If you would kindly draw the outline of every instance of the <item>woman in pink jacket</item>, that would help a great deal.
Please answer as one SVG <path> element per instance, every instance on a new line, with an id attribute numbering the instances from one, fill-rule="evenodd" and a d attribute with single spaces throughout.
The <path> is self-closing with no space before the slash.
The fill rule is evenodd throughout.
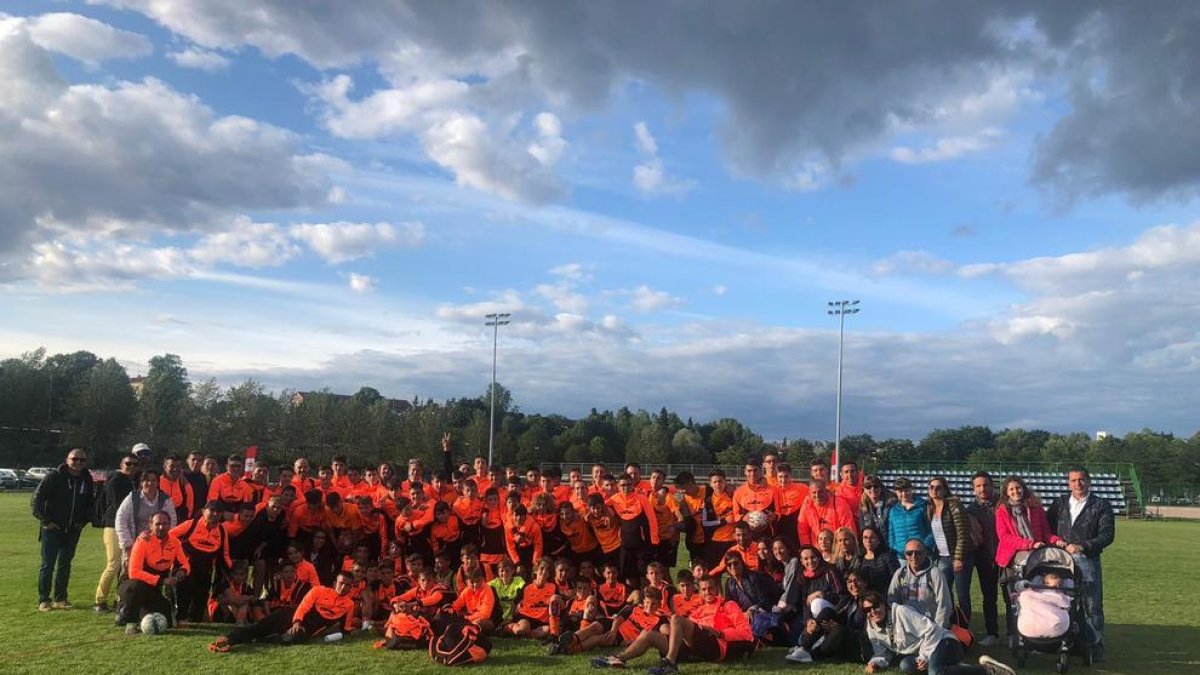
<path id="1" fill-rule="evenodd" d="M 1040 548 L 1058 539 L 1052 534 L 1046 514 L 1037 496 L 1029 491 L 1021 478 L 1014 476 L 1009 476 L 1003 481 L 1001 494 L 1005 496 L 997 506 L 995 513 L 996 529 L 998 543 L 995 561 L 1001 567 L 1008 567 L 1018 552 L 1029 551 Z"/>

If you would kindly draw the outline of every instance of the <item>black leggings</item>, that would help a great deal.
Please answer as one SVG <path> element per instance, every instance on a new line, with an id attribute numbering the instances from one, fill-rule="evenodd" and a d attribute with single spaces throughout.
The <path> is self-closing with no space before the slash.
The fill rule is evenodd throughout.
<path id="1" fill-rule="evenodd" d="M 337 625 L 342 619 L 325 620 L 316 610 L 310 612 L 303 622 L 303 630 L 298 636 L 290 638 L 285 635 L 293 623 L 295 608 L 285 607 L 276 610 L 259 621 L 234 630 L 226 636 L 230 645 L 259 641 L 264 641 L 268 638 L 279 636 L 284 644 L 303 642 L 328 627 Z"/>
<path id="2" fill-rule="evenodd" d="M 207 604 L 212 592 L 214 564 L 218 558 L 219 553 L 203 553 L 187 547 L 186 551 L 191 565 L 190 574 L 179 583 L 179 607 L 180 619 L 188 619 L 195 622 L 207 620 L 208 608 Z"/>
<path id="3" fill-rule="evenodd" d="M 169 625 L 174 625 L 171 603 L 163 594 L 161 585 L 153 586 L 142 581 L 133 579 L 127 579 L 118 586 L 117 592 L 119 600 L 119 623 L 124 624 L 139 622 L 144 616 L 153 613 L 160 613 L 167 617 Z"/>

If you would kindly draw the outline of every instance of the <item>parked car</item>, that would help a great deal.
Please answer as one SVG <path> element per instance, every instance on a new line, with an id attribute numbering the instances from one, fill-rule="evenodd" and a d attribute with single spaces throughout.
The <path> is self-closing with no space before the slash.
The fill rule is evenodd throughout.
<path id="1" fill-rule="evenodd" d="M 113 471 L 101 469 L 92 469 L 90 472 L 94 485 L 98 487 L 102 485 L 107 479 L 112 472 Z"/>
<path id="2" fill-rule="evenodd" d="M 52 469 L 48 467 L 32 467 L 25 472 L 24 481 L 35 484 L 35 485 L 41 482 L 48 474 Z"/>
<path id="3" fill-rule="evenodd" d="M 0 469 L 0 489 L 14 489 L 20 487 L 20 478 L 16 471 L 12 469 Z"/>

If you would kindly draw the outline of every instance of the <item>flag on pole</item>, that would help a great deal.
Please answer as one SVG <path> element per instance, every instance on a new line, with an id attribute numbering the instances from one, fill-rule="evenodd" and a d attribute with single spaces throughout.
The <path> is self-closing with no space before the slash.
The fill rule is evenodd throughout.
<path id="1" fill-rule="evenodd" d="M 256 457 L 258 449 L 257 445 L 247 447 L 245 455 L 245 472 L 248 474 L 254 470 L 256 463 Z"/>

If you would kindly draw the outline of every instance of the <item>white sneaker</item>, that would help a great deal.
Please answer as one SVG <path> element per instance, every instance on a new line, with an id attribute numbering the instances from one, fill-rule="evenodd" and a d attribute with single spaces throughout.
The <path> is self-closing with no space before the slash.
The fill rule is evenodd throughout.
<path id="1" fill-rule="evenodd" d="M 979 665 L 985 669 L 989 675 L 1016 675 L 1016 671 L 1011 667 L 996 660 L 988 656 L 984 655 L 979 658 Z"/>
<path id="2" fill-rule="evenodd" d="M 998 636 L 990 634 L 979 640 L 979 645 L 987 647 L 989 646 L 993 646 L 999 643 L 999 639 Z"/>
<path id="3" fill-rule="evenodd" d="M 789 662 L 806 664 L 814 662 L 810 653 L 804 647 L 797 646 L 790 651 L 784 658 Z"/>
<path id="4" fill-rule="evenodd" d="M 371 630 L 374 624 L 369 620 L 362 621 L 361 629 L 365 631 Z"/>

